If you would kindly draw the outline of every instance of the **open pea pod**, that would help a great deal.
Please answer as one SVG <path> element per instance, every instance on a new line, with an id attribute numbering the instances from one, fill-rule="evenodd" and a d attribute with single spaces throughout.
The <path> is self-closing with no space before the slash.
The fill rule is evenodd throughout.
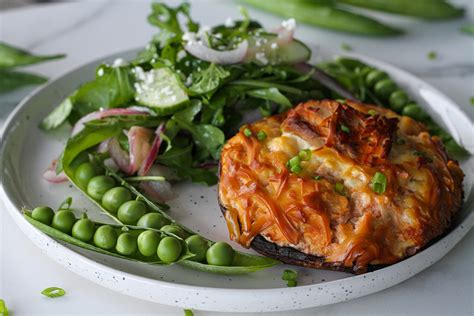
<path id="1" fill-rule="evenodd" d="M 91 197 L 85 188 L 79 184 L 75 178 L 75 172 L 77 167 L 84 161 L 91 161 L 89 155 L 84 155 L 87 151 L 101 142 L 111 137 L 118 136 L 124 128 L 137 125 L 153 127 L 157 126 L 160 122 L 155 119 L 143 118 L 133 118 L 135 119 L 120 118 L 108 119 L 89 123 L 81 132 L 70 138 L 61 157 L 61 167 L 71 182 L 98 207 L 101 211 L 109 216 L 120 224 L 124 225 L 115 214 L 110 212 L 97 200 Z M 211 273 L 233 275 L 253 272 L 273 266 L 280 263 L 279 261 L 269 258 L 234 251 L 234 259 L 232 265 L 219 266 L 190 260 L 182 260 L 179 263 L 187 267 L 197 270 Z M 188 236 L 197 234 L 189 228 L 179 223 L 165 212 L 169 207 L 165 204 L 153 202 L 144 195 L 134 186 L 128 182 L 118 173 L 108 168 L 103 165 L 103 160 L 96 155 L 92 155 L 94 163 L 98 164 L 100 168 L 105 168 L 106 175 L 112 177 L 117 185 L 126 188 L 131 192 L 133 199 L 144 202 L 147 206 L 147 212 L 156 212 L 160 214 L 172 225 L 180 228 Z M 210 246 L 215 242 L 204 238 Z"/>
<path id="2" fill-rule="evenodd" d="M 148 257 L 141 255 L 139 251 L 134 252 L 132 255 L 128 256 L 122 255 L 114 251 L 100 248 L 91 243 L 84 242 L 51 226 L 45 224 L 35 219 L 31 216 L 31 212 L 27 209 L 23 209 L 22 211 L 26 220 L 42 232 L 54 238 L 90 251 L 123 259 L 136 262 L 140 262 L 153 265 L 168 265 L 173 264 L 161 261 L 156 254 L 152 256 Z M 137 237 L 142 232 L 146 230 L 152 230 L 157 232 L 164 236 L 170 236 L 176 238 L 181 244 L 183 250 L 180 257 L 173 263 L 176 263 L 183 261 L 195 255 L 190 252 L 185 241 L 175 235 L 158 230 L 149 228 L 145 229 L 134 226 L 125 226 L 113 225 L 96 222 L 94 222 L 95 228 L 104 225 L 112 226 L 118 235 L 126 230 L 126 232 L 131 233 Z"/>

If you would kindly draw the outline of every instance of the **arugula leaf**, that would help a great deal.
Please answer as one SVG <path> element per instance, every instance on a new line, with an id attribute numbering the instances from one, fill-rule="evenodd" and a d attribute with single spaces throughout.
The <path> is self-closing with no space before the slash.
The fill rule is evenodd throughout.
<path id="1" fill-rule="evenodd" d="M 40 128 L 47 130 L 51 130 L 56 128 L 60 126 L 68 117 L 73 109 L 73 105 L 69 96 L 45 118 L 43 120 L 40 125 Z"/>
<path id="2" fill-rule="evenodd" d="M 8 68 L 27 65 L 39 63 L 55 59 L 63 58 L 66 56 L 63 54 L 52 55 L 46 56 L 41 56 L 33 55 L 26 51 L 16 47 L 14 47 L 3 42 L 0 42 L 0 68 Z"/>
<path id="3" fill-rule="evenodd" d="M 286 109 L 288 109 L 292 107 L 291 103 L 286 96 L 281 93 L 280 92 L 277 88 L 273 87 L 269 88 L 259 89 L 248 91 L 247 94 L 252 97 L 271 101 L 281 105 L 280 112 L 281 112 Z"/>
<path id="4" fill-rule="evenodd" d="M 223 82 L 231 73 L 223 67 L 212 63 L 203 71 L 196 71 L 191 74 L 193 83 L 188 90 L 191 94 L 196 95 L 205 95 L 208 99 L 212 94 Z"/>
<path id="5" fill-rule="evenodd" d="M 38 75 L 22 72 L 8 70 L 4 70 L 0 69 L 0 93 L 11 91 L 25 86 L 41 84 L 47 81 L 47 78 Z"/>
<path id="6" fill-rule="evenodd" d="M 187 19 L 186 23 L 189 31 L 194 32 L 198 31 L 199 25 L 192 20 L 190 16 L 190 7 L 189 3 L 184 3 L 175 8 L 172 8 L 164 4 L 160 3 L 152 3 L 152 13 L 148 17 L 148 22 L 153 25 L 157 26 L 161 30 L 165 30 L 169 32 L 180 36 L 183 32 L 180 25 L 178 17 L 180 13 Z"/>
<path id="7" fill-rule="evenodd" d="M 97 72 L 98 73 L 95 80 L 85 83 L 80 87 L 72 98 L 74 110 L 78 112 L 82 116 L 102 108 L 111 108 L 125 105 L 132 100 L 134 95 L 133 80 L 129 67 L 113 67 L 105 65 L 102 65 Z M 98 74 L 103 72 L 101 76 Z"/>
<path id="8" fill-rule="evenodd" d="M 193 122 L 194 118 L 202 109 L 202 105 L 200 101 L 192 100 L 194 101 L 190 107 L 173 115 L 172 119 L 177 123 L 179 127 L 189 132 L 192 136 L 198 148 L 203 149 L 216 160 L 219 158 L 220 150 L 221 147 L 224 143 L 225 139 L 225 135 L 219 128 L 209 124 L 197 124 Z"/>

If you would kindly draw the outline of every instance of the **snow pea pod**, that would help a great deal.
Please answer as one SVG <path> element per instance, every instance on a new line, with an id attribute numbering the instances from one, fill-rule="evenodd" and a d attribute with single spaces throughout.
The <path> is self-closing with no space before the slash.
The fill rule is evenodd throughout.
<path id="1" fill-rule="evenodd" d="M 294 1 L 280 0 L 265 1 L 257 0 L 243 0 L 243 2 L 263 10 L 282 16 L 290 18 L 294 18 L 298 21 L 329 29 L 363 35 L 374 36 L 391 36 L 403 33 L 399 30 L 381 23 L 374 19 L 338 8 L 324 3 L 318 3 L 314 1 L 302 0 L 292 0 Z"/>
<path id="2" fill-rule="evenodd" d="M 448 19 L 460 17 L 464 15 L 464 11 L 462 8 L 458 8 L 445 1 L 421 0 L 414 1 L 412 0 L 393 0 L 389 1 L 383 0 L 339 0 L 339 2 L 355 6 L 402 15 L 417 17 L 430 20 L 443 19 Z"/>

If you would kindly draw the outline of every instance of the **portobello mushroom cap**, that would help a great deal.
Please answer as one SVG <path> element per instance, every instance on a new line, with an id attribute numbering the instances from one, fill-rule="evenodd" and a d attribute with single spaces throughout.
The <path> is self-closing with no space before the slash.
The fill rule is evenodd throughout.
<path id="1" fill-rule="evenodd" d="M 264 255 L 286 263 L 312 268 L 334 270 L 359 274 L 392 264 L 416 253 L 448 231 L 453 218 L 461 206 L 463 194 L 462 183 L 464 175 L 457 162 L 448 156 L 440 140 L 429 135 L 424 126 L 408 117 L 403 117 L 385 108 L 349 101 L 313 100 L 300 104 L 283 114 L 272 116 L 242 127 L 238 133 L 226 143 L 222 151 L 219 166 L 218 203 L 227 223 L 231 239 Z"/>

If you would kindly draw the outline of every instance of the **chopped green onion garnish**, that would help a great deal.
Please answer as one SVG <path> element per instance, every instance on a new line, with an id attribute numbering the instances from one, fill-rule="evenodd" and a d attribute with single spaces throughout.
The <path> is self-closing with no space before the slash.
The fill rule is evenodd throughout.
<path id="1" fill-rule="evenodd" d="M 346 104 L 346 100 L 344 99 L 338 99 L 335 101 L 341 104 Z"/>
<path id="2" fill-rule="evenodd" d="M 346 43 L 342 43 L 341 46 L 342 49 L 346 51 L 352 51 L 353 49 L 351 45 L 350 47 L 350 45 Z"/>
<path id="3" fill-rule="evenodd" d="M 384 174 L 380 172 L 376 172 L 373 178 L 372 179 L 371 183 L 373 191 L 379 194 L 383 194 L 386 190 L 387 183 L 387 179 L 385 175 Z"/>
<path id="4" fill-rule="evenodd" d="M 187 316 L 194 316 L 194 314 L 192 310 L 190 309 L 184 309 L 184 315 Z"/>
<path id="5" fill-rule="evenodd" d="M 300 165 L 297 165 L 290 167 L 290 171 L 293 173 L 298 173 L 302 171 L 302 167 Z"/>
<path id="6" fill-rule="evenodd" d="M 66 294 L 65 290 L 62 289 L 57 287 L 50 287 L 45 289 L 40 293 L 48 297 L 53 298 L 64 296 Z"/>
<path id="7" fill-rule="evenodd" d="M 297 165 L 300 165 L 301 160 L 299 156 L 295 156 L 289 160 L 288 163 L 288 164 L 290 168 Z"/>
<path id="8" fill-rule="evenodd" d="M 378 113 L 374 110 L 372 109 L 367 112 L 367 113 L 372 116 L 378 115 L 376 114 Z"/>
<path id="9" fill-rule="evenodd" d="M 8 316 L 8 310 L 5 303 L 3 299 L 0 299 L 0 315 L 3 316 Z"/>
<path id="10" fill-rule="evenodd" d="M 243 132 L 246 137 L 250 137 L 252 136 L 252 132 L 249 128 L 245 128 Z"/>
<path id="11" fill-rule="evenodd" d="M 257 134 L 257 139 L 261 141 L 265 139 L 266 139 L 267 136 L 265 132 L 263 131 L 259 131 Z"/>
<path id="12" fill-rule="evenodd" d="M 313 179 L 316 180 L 321 180 L 322 178 L 322 176 L 318 175 L 316 176 L 314 176 Z"/>
<path id="13" fill-rule="evenodd" d="M 350 131 L 349 127 L 345 126 L 347 125 L 341 124 L 340 127 L 341 131 L 345 132 L 346 133 L 350 133 Z"/>
<path id="14" fill-rule="evenodd" d="M 294 270 L 286 269 L 288 270 L 284 270 L 282 276 L 282 280 L 287 281 L 287 286 L 292 287 L 296 286 L 297 284 L 297 272 Z"/>
<path id="15" fill-rule="evenodd" d="M 298 156 L 302 161 L 306 161 L 310 160 L 311 156 L 312 153 L 310 149 L 304 149 L 299 152 Z"/>
<path id="16" fill-rule="evenodd" d="M 437 53 L 434 51 L 430 51 L 427 56 L 429 58 L 427 59 L 433 60 L 437 58 Z"/>
<path id="17" fill-rule="evenodd" d="M 339 194 L 341 195 L 345 195 L 345 188 L 343 183 L 339 183 L 339 182 L 334 185 L 334 187 L 335 191 Z"/>

